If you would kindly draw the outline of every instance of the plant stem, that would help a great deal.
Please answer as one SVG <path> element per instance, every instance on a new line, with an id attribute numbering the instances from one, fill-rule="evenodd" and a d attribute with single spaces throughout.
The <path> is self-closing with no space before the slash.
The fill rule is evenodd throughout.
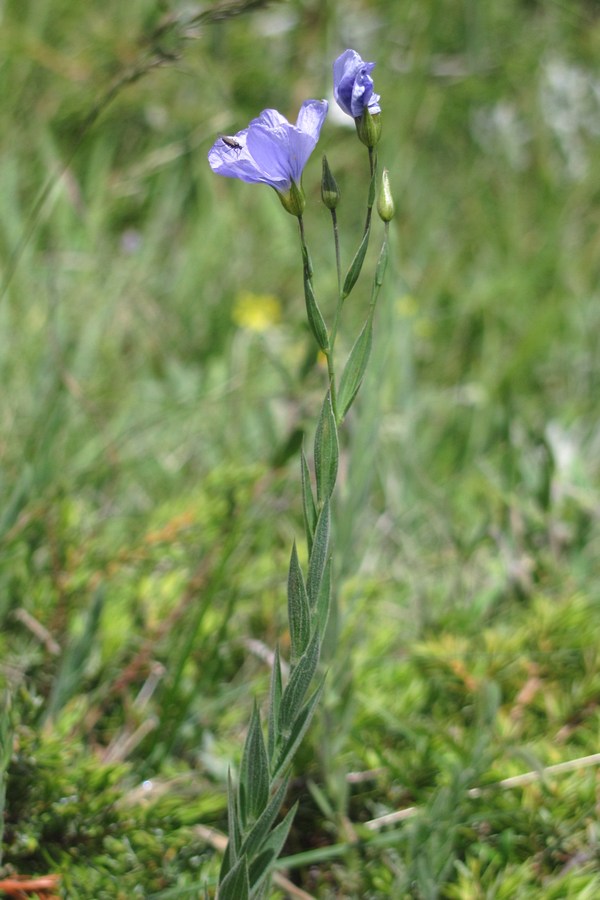
<path id="1" fill-rule="evenodd" d="M 327 362 L 329 389 L 333 413 L 337 422 L 337 397 L 335 373 L 333 348 L 335 336 L 335 332 L 333 330 L 328 348 L 322 348 Z M 305 281 L 310 282 L 311 289 L 313 285 L 312 274 L 312 267 L 305 235 L 304 225 L 302 215 L 298 216 L 299 230 L 303 262 L 303 273 Z M 335 328 L 337 331 L 337 320 L 339 316 L 339 309 L 337 309 L 335 319 Z M 338 299 L 338 307 L 341 307 L 341 301 Z M 341 299 L 341 290 L 338 295 Z"/>

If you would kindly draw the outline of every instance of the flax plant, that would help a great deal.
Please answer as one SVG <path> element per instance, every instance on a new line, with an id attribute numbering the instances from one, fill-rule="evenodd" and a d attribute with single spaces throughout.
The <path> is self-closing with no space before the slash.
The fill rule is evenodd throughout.
<path id="1" fill-rule="evenodd" d="M 214 172 L 250 183 L 265 183 L 274 189 L 284 209 L 297 218 L 307 319 L 312 334 L 327 363 L 327 387 L 316 426 L 311 468 L 305 451 L 301 451 L 301 488 L 308 562 L 303 572 L 295 541 L 292 548 L 287 581 L 288 617 L 291 649 L 288 667 L 282 666 L 279 649 L 275 649 L 268 706 L 266 739 L 258 706 L 254 706 L 245 742 L 237 786 L 229 775 L 228 800 L 228 843 L 221 868 L 218 895 L 221 900 L 243 900 L 267 895 L 271 870 L 284 845 L 296 811 L 296 805 L 275 825 L 285 797 L 292 761 L 315 713 L 324 685 L 318 666 L 330 609 L 332 559 L 330 541 L 331 502 L 338 473 L 338 431 L 360 388 L 370 356 L 374 313 L 387 262 L 389 222 L 394 212 L 387 171 L 383 171 L 377 208 L 384 225 L 384 236 L 372 283 L 364 322 L 338 379 L 336 368 L 336 339 L 345 301 L 359 279 L 370 238 L 377 177 L 377 146 L 381 129 L 379 100 L 370 74 L 375 64 L 364 62 L 355 50 L 347 50 L 333 63 L 334 96 L 340 108 L 354 119 L 358 137 L 368 150 L 369 168 L 366 220 L 354 257 L 343 278 L 337 216 L 340 193 L 328 162 L 324 157 L 320 196 L 331 213 L 339 288 L 331 323 L 327 324 L 315 295 L 312 264 L 303 219 L 305 200 L 301 182 L 303 170 L 319 138 L 329 108 L 326 100 L 305 100 L 294 126 L 275 110 L 267 108 L 241 132 L 217 139 L 208 154 Z M 283 670 L 288 668 L 289 674 L 284 684 Z"/>

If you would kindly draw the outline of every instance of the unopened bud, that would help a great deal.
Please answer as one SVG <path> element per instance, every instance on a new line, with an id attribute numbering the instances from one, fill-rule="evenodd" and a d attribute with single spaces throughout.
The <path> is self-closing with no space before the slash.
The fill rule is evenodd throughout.
<path id="1" fill-rule="evenodd" d="M 335 179 L 330 169 L 327 158 L 324 154 L 322 161 L 322 170 L 321 193 L 322 200 L 324 204 L 328 209 L 333 210 L 337 207 L 341 196 L 339 188 Z"/>
<path id="2" fill-rule="evenodd" d="M 380 190 L 377 203 L 377 210 L 381 220 L 387 223 L 393 218 L 395 210 L 389 182 L 389 177 L 388 170 L 384 169 L 382 174 Z"/>
<path id="3" fill-rule="evenodd" d="M 355 123 L 358 136 L 362 143 L 372 150 L 379 141 L 381 133 L 381 119 L 379 113 L 372 115 L 367 107 L 365 108 L 361 116 L 355 119 Z"/>
<path id="4" fill-rule="evenodd" d="M 276 191 L 282 205 L 287 212 L 297 217 L 301 216 L 305 207 L 305 197 L 302 188 L 292 181 L 289 189 L 285 192 Z"/>

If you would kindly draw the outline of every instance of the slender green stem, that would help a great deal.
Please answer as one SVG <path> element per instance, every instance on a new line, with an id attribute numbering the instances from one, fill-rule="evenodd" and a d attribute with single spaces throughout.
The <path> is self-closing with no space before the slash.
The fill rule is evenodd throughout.
<path id="1" fill-rule="evenodd" d="M 376 148 L 368 148 L 369 157 L 370 177 L 369 196 L 367 206 L 367 212 L 364 230 L 364 233 L 367 233 L 370 227 L 372 214 L 373 202 L 371 195 L 371 186 L 377 167 L 377 152 Z"/>
<path id="2" fill-rule="evenodd" d="M 337 420 L 337 394 L 334 362 L 333 345 L 333 341 L 330 337 L 330 344 L 328 348 L 323 350 L 327 363 L 329 388 L 333 413 Z M 312 276 L 312 269 L 308 247 L 306 241 L 303 219 L 301 215 L 298 216 L 299 230 L 303 262 L 303 269 L 304 279 L 309 282 L 312 288 L 313 283 Z M 340 311 L 336 311 L 336 321 L 335 326 L 337 331 L 337 319 Z M 338 300 L 338 307 L 341 307 L 341 302 Z M 333 339 L 335 334 L 332 331 Z"/>
<path id="3" fill-rule="evenodd" d="M 341 294 L 342 288 L 341 265 L 339 233 L 336 210 L 335 208 L 330 210 L 332 219 L 332 225 L 334 237 L 336 264 L 338 287 L 338 294 Z"/>
<path id="4" fill-rule="evenodd" d="M 341 310 L 343 303 L 342 281 L 341 268 L 341 261 L 339 233 L 336 210 L 332 208 L 331 212 L 335 249 L 338 289 L 338 297 L 336 307 L 330 338 L 331 351 L 333 354 Z"/>

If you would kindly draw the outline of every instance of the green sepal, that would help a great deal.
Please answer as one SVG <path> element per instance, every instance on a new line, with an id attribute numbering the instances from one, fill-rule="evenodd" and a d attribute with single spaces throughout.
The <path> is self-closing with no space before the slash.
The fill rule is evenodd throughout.
<path id="1" fill-rule="evenodd" d="M 238 800 L 240 818 L 243 828 L 252 823 L 259 817 L 267 804 L 269 795 L 269 767 L 266 749 L 258 709 L 255 703 L 243 751 L 240 773 Z"/>
<path id="2" fill-rule="evenodd" d="M 258 888 L 261 882 L 269 873 L 272 864 L 279 856 L 287 838 L 298 807 L 297 801 L 288 812 L 284 818 L 271 832 L 261 848 L 259 853 L 250 865 L 249 874 L 250 885 L 253 892 Z"/>
<path id="3" fill-rule="evenodd" d="M 268 803 L 263 812 L 243 842 L 241 848 L 240 852 L 246 854 L 248 858 L 253 858 L 261 848 L 269 833 L 269 831 L 282 806 L 288 787 L 289 781 L 286 777 L 280 784 Z"/>
<path id="4" fill-rule="evenodd" d="M 282 693 L 282 679 L 279 647 L 276 646 L 272 667 L 268 719 L 268 755 L 271 762 L 273 761 L 279 735 L 278 726 L 279 712 Z"/>
<path id="5" fill-rule="evenodd" d="M 324 685 L 324 680 L 308 701 L 295 719 L 287 740 L 281 750 L 273 775 L 275 777 L 285 770 L 291 762 L 295 753 L 305 734 L 308 729 L 317 706 L 321 697 Z"/>
<path id="6" fill-rule="evenodd" d="M 336 424 L 331 401 L 331 394 L 329 390 L 324 400 L 315 435 L 314 448 L 314 454 L 317 489 L 317 501 L 320 506 L 326 499 L 330 498 L 334 488 L 338 470 L 339 450 Z"/>
<path id="7" fill-rule="evenodd" d="M 299 563 L 295 541 L 294 541 L 291 555 L 288 578 L 288 613 L 291 647 L 291 661 L 292 665 L 301 657 L 307 646 L 310 636 L 310 607 L 303 576 Z"/>
<path id="8" fill-rule="evenodd" d="M 305 269 L 304 278 L 304 287 L 305 299 L 308 322 L 311 330 L 320 348 L 325 352 L 329 350 L 329 338 L 326 326 L 316 300 L 311 277 Z"/>
<path id="9" fill-rule="evenodd" d="M 314 533 L 317 521 L 317 517 L 316 508 L 313 495 L 309 468 L 303 449 L 301 452 L 301 476 L 303 505 L 305 528 L 308 550 L 310 555 L 312 548 Z"/>
<path id="10" fill-rule="evenodd" d="M 330 516 L 329 500 L 325 500 L 316 526 L 312 551 L 309 560 L 307 580 L 306 584 L 308 597 L 311 609 L 315 609 L 318 597 L 329 548 Z"/>
<path id="11" fill-rule="evenodd" d="M 300 712 L 305 697 L 317 667 L 320 651 L 320 635 L 316 629 L 305 652 L 291 673 L 282 697 L 279 718 L 279 727 L 281 734 L 289 731 Z"/>
<path id="12" fill-rule="evenodd" d="M 339 418 L 341 423 L 350 408 L 357 394 L 363 379 L 371 352 L 372 342 L 372 329 L 373 311 L 372 309 L 352 349 L 344 369 L 340 382 L 337 405 Z"/>
<path id="13" fill-rule="evenodd" d="M 237 862 L 229 872 L 220 885 L 218 891 L 218 900 L 249 900 L 250 890 L 248 868 L 246 856 L 243 854 Z"/>

